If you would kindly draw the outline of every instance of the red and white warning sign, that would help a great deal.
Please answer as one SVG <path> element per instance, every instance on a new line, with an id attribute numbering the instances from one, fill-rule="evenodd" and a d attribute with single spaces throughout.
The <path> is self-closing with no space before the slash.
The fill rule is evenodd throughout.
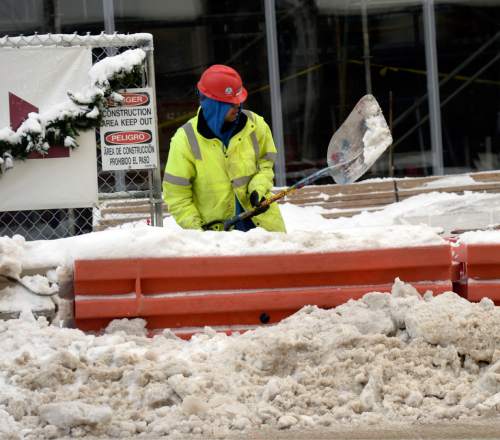
<path id="1" fill-rule="evenodd" d="M 109 170 L 151 169 L 157 167 L 157 157 L 156 120 L 155 109 L 153 102 L 152 88 L 139 88 L 137 89 L 129 89 L 119 92 L 123 99 L 119 104 L 110 105 L 104 112 L 102 125 L 100 130 L 101 138 L 102 170 Z"/>

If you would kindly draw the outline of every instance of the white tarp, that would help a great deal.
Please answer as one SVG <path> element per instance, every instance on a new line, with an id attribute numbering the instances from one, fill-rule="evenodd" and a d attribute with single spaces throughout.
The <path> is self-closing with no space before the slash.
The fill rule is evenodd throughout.
<path id="1" fill-rule="evenodd" d="M 31 159 L 24 161 L 16 161 L 15 167 L 4 174 L 0 180 L 0 211 L 28 210 L 85 207 L 92 206 L 97 200 L 97 175 L 95 130 L 89 130 L 76 139 L 80 147 L 70 151 L 70 157 Z M 91 49 L 79 47 L 63 48 L 4 49 L 0 50 L 0 129 L 10 125 L 10 116 L 9 93 L 37 108 L 40 113 L 54 105 L 66 100 L 68 91 L 78 91 L 89 83 L 88 72 L 92 65 Z"/>

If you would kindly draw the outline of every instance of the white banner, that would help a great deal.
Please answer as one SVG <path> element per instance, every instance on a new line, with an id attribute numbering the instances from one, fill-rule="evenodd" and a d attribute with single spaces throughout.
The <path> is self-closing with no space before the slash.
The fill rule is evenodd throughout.
<path id="1" fill-rule="evenodd" d="M 21 121 L 32 111 L 42 113 L 57 104 L 66 100 L 68 91 L 78 92 L 82 87 L 88 85 L 88 72 L 92 65 L 91 49 L 82 47 L 60 48 L 42 48 L 0 49 L 0 128 L 10 126 L 15 130 Z M 97 202 L 97 167 L 95 130 L 89 130 L 76 139 L 80 146 L 72 151 L 62 146 L 49 149 L 49 155 L 42 158 L 30 158 L 25 161 L 15 161 L 15 167 L 0 177 L 0 211 L 30 210 L 45 209 L 89 207 Z"/>

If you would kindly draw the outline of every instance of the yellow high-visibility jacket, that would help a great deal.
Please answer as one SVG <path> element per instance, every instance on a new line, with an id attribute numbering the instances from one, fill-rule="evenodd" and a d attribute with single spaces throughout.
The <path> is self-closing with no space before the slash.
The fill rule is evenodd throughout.
<path id="1" fill-rule="evenodd" d="M 260 197 L 270 197 L 274 179 L 273 164 L 277 154 L 269 127 L 262 117 L 250 111 L 243 111 L 238 125 L 226 149 L 221 140 L 215 137 L 210 138 L 200 134 L 200 120 L 198 108 L 198 114 L 177 130 L 171 141 L 163 182 L 163 197 L 170 212 L 181 227 L 188 229 L 201 229 L 203 225 L 215 220 L 225 220 L 235 215 L 235 194 L 243 209 L 248 210 L 252 209 L 248 196 L 256 189 Z M 266 212 L 252 218 L 254 224 L 269 231 L 286 231 L 278 205 L 274 202 Z M 222 229 L 221 224 L 214 229 Z M 202 119 L 201 124 L 207 123 Z"/>

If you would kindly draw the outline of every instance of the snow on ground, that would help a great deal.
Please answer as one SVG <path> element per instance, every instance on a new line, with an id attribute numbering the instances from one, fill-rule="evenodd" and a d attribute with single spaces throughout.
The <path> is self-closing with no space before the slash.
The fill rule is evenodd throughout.
<path id="1" fill-rule="evenodd" d="M 365 211 L 352 217 L 342 217 L 330 220 L 324 219 L 320 214 L 331 212 L 341 212 L 337 209 L 327 210 L 319 206 L 313 206 L 302 208 L 288 204 L 283 207 L 288 228 L 292 230 L 309 229 L 306 215 L 315 227 L 319 226 L 323 230 L 334 230 L 350 228 L 378 227 L 400 225 L 425 225 L 440 228 L 443 233 L 448 234 L 455 229 L 483 228 L 500 223 L 500 194 L 490 193 L 466 192 L 462 195 L 454 193 L 437 192 L 415 195 L 398 203 L 391 204 L 378 211 Z"/>
<path id="2" fill-rule="evenodd" d="M 96 436 L 123 438 L 138 436 L 148 439 L 168 435 L 181 438 L 189 433 L 218 439 L 235 432 L 262 428 L 299 430 L 344 424 L 427 423 L 499 417 L 500 403 L 500 311 L 488 298 L 475 305 L 450 292 L 436 297 L 426 294 L 423 298 L 410 286 L 396 280 L 391 293 L 372 293 L 328 311 L 309 306 L 277 325 L 229 337 L 208 329 L 188 342 L 178 339 L 168 330 L 151 338 L 145 337 L 144 320 L 115 320 L 102 335 L 87 335 L 77 330 L 48 325 L 44 317 L 34 320 L 25 298 L 17 304 L 22 311 L 20 319 L 0 322 L 0 439 L 41 439 Z M 282 206 L 289 234 L 274 234 L 259 230 L 231 233 L 183 231 L 168 218 L 164 229 L 137 225 L 59 240 L 26 242 L 22 237 L 0 237 L 0 273 L 17 276 L 29 268 L 49 267 L 47 278 L 24 278 L 25 282 L 48 292 L 54 287 L 47 283 L 70 278 L 74 259 L 90 258 L 316 252 L 365 248 L 424 245 L 444 242 L 435 227 L 405 224 L 409 213 L 430 215 L 451 212 L 458 216 L 467 214 L 467 208 L 477 211 L 493 209 L 499 198 L 473 194 L 461 196 L 437 193 L 412 198 L 373 213 L 363 213 L 350 219 L 325 220 L 319 207 Z M 500 232 L 486 231 L 463 234 L 463 241 L 500 240 Z M 0 295 L 12 295 L 11 288 L 0 291 Z"/>
<path id="3" fill-rule="evenodd" d="M 351 218 L 325 219 L 321 214 L 329 211 L 317 206 L 302 207 L 286 203 L 281 206 L 288 233 L 269 233 L 259 228 L 246 233 L 235 231 L 228 233 L 183 230 L 177 226 L 172 217 L 167 217 L 163 228 L 152 228 L 141 221 L 91 234 L 57 240 L 37 241 L 25 241 L 22 236 L 0 237 L 0 272 L 18 276 L 23 270 L 41 267 L 59 268 L 64 272 L 71 271 L 75 259 L 106 258 L 161 257 L 203 255 L 236 255 L 309 252 L 325 252 L 339 250 L 370 249 L 385 247 L 404 247 L 442 243 L 443 239 L 439 234 L 452 228 L 467 224 L 467 219 L 477 220 L 477 215 L 484 214 L 486 224 L 494 223 L 497 210 L 500 218 L 500 195 L 471 193 L 461 195 L 435 192 L 416 196 L 390 205 L 379 211 L 371 212 L 366 211 Z M 445 215 L 452 218 L 444 224 L 431 220 L 441 218 Z"/>
<path id="4" fill-rule="evenodd" d="M 481 184 L 480 182 L 476 182 L 470 175 L 450 175 L 452 176 L 447 176 L 423 183 L 422 187 L 427 188 L 442 188 L 446 186 L 451 186 L 449 187 L 458 186 L 463 186 L 468 185 Z"/>
<path id="5" fill-rule="evenodd" d="M 403 247 L 443 243 L 443 238 L 438 235 L 434 229 L 424 226 L 398 226 L 381 228 L 345 229 L 337 231 L 296 231 L 292 233 L 270 233 L 261 229 L 255 229 L 247 233 L 236 231 L 228 233 L 189 230 L 183 231 L 176 227 L 155 228 L 143 225 L 130 229 L 124 228 L 93 233 L 64 239 L 40 241 L 26 241 L 22 236 L 6 237 L 0 238 L 0 250 L 3 254 L 0 267 L 10 267 L 11 272 L 18 274 L 22 268 L 53 266 L 72 266 L 75 259 L 106 258 L 175 257 L 199 255 L 240 255 L 276 253 L 321 252 L 339 250 L 370 249 L 384 247 Z"/>
<path id="6" fill-rule="evenodd" d="M 272 253 L 321 252 L 364 248 L 369 249 L 380 247 L 403 247 L 443 242 L 439 232 L 448 233 L 454 229 L 478 226 L 484 227 L 500 222 L 500 194 L 467 193 L 463 195 L 434 192 L 412 197 L 401 202 L 392 204 L 379 211 L 367 211 L 350 218 L 343 217 L 331 220 L 326 219 L 320 214 L 330 212 L 318 206 L 302 207 L 285 203 L 281 208 L 289 234 L 276 234 L 257 229 L 245 234 L 237 231 L 226 234 L 214 232 L 182 231 L 171 217 L 165 218 L 165 228 L 153 228 L 139 222 L 100 232 L 58 240 L 26 242 L 22 236 L 0 237 L 0 273 L 11 272 L 18 276 L 23 269 L 42 267 L 61 267 L 71 270 L 74 260 L 78 258 L 161 257 L 195 255 L 236 255 Z"/>
<path id="7" fill-rule="evenodd" d="M 168 330 L 151 338 L 145 337 L 143 320 L 114 321 L 102 336 L 86 335 L 77 330 L 48 326 L 43 317 L 36 321 L 27 313 L 17 320 L 0 322 L 2 349 L 0 356 L 0 438 L 51 439 L 67 435 L 75 438 L 90 435 L 124 438 L 135 436 L 149 439 L 168 435 L 180 439 L 189 433 L 199 434 L 204 438 L 222 438 L 230 433 L 255 428 L 298 429 L 329 426 L 336 423 L 378 425 L 385 422 L 429 423 L 499 416 L 500 404 L 500 312 L 489 299 L 474 305 L 450 292 L 436 297 L 428 294 L 423 298 L 409 285 L 396 281 L 391 293 L 372 293 L 331 310 L 322 310 L 310 305 L 278 325 L 228 337 L 208 329 L 188 342 L 178 339 Z"/>

